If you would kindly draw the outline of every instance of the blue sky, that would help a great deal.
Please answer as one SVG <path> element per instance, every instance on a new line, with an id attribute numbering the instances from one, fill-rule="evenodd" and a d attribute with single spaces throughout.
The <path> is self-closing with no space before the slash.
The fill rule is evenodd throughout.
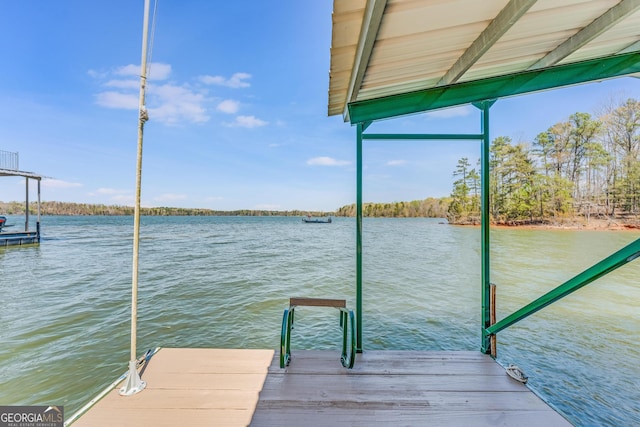
<path id="1" fill-rule="evenodd" d="M 332 0 L 224 1 L 196 0 L 159 2 L 147 102 L 150 118 L 145 127 L 142 196 L 142 206 L 168 206 L 219 209 L 332 210 L 355 201 L 355 129 L 337 117 L 327 117 L 327 104 Z M 42 181 L 42 200 L 127 205 L 134 204 L 137 131 L 137 107 L 143 0 L 111 0 L 106 2 L 5 0 L 0 3 L 0 150 L 20 153 L 20 169 L 51 177 Z M 473 162 L 480 154 L 476 142 L 366 142 L 364 152 L 364 201 L 387 202 L 445 196 L 452 190 L 452 173 L 459 158 L 468 156 Z M 610 99 L 640 98 L 640 79 L 624 78 L 605 82 L 501 100 L 491 110 L 491 137 L 510 136 L 515 142 L 532 140 L 539 132 L 579 111 L 595 114 Z M 374 125 L 369 129 L 414 132 L 478 132 L 480 119 L 474 107 L 461 108 L 407 117 Z M 24 201 L 24 184 L 20 178 L 2 178 L 0 201 Z"/>

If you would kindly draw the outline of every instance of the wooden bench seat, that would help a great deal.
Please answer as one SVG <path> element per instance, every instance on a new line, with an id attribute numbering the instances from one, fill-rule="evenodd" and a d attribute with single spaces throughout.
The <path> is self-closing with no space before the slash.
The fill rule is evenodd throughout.
<path id="1" fill-rule="evenodd" d="M 299 306 L 329 307 L 342 308 L 346 308 L 346 300 L 340 299 L 313 298 L 302 297 L 291 297 L 290 300 L 290 307 Z"/>

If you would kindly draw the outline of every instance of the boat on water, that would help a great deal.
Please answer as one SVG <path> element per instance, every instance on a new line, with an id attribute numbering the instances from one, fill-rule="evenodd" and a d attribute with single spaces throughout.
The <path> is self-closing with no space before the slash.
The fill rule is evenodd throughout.
<path id="1" fill-rule="evenodd" d="M 325 219 L 315 218 L 310 217 L 312 216 L 302 217 L 302 222 L 307 223 L 332 223 L 332 221 L 331 217 L 329 217 Z"/>
<path id="2" fill-rule="evenodd" d="M 504 368 L 495 362 L 497 334 L 605 275 L 640 257 L 640 238 L 498 321 L 496 317 L 495 290 L 490 274 L 489 191 L 489 112 L 496 99 L 640 72 L 640 38 L 633 22 L 625 26 L 624 18 L 637 9 L 613 11 L 609 4 L 589 4 L 594 25 L 574 21 L 583 6 L 564 0 L 543 5 L 527 14 L 534 2 L 510 2 L 482 19 L 490 24 L 478 30 L 477 0 L 446 3 L 365 1 L 335 0 L 329 115 L 342 114 L 345 121 L 356 127 L 356 262 L 353 319 L 339 311 L 344 343 L 351 342 L 356 359 L 345 364 L 346 352 L 332 362 L 328 351 L 290 351 L 293 308 L 310 305 L 331 310 L 345 308 L 346 300 L 291 298 L 280 325 L 281 345 L 278 351 L 250 349 L 155 348 L 136 358 L 137 286 L 141 139 L 139 144 L 136 216 L 134 223 L 134 256 L 132 282 L 131 347 L 129 369 L 69 420 L 80 425 L 213 425 L 263 425 L 300 424 L 301 419 L 309 426 L 370 424 L 387 425 L 425 424 L 488 425 L 532 425 L 565 426 L 571 423 L 524 385 L 528 376 L 514 364 Z M 365 351 L 363 323 L 367 315 L 363 308 L 363 241 L 362 164 L 363 140 L 475 140 L 481 147 L 481 238 L 479 351 Z M 366 131 L 373 122 L 472 103 L 481 113 L 481 132 L 471 134 L 378 134 Z M 145 0 L 139 136 L 147 119 L 144 98 L 148 4 Z M 597 50 L 588 44 L 612 27 L 601 22 L 617 21 L 616 33 L 628 38 L 626 52 L 617 42 L 598 41 Z M 476 40 L 461 54 L 459 39 Z M 429 56 L 451 56 L 451 61 L 425 61 Z M 304 223 L 330 223 L 326 220 L 303 218 Z M 497 43 L 512 27 L 515 32 L 503 43 Z M 541 43 L 552 48 L 537 51 L 532 48 Z M 526 17 L 524 29 L 517 27 L 520 17 Z M 562 61 L 573 54 L 581 60 Z M 559 4 L 568 11 L 558 15 Z M 355 325 L 351 333 L 346 326 Z"/>

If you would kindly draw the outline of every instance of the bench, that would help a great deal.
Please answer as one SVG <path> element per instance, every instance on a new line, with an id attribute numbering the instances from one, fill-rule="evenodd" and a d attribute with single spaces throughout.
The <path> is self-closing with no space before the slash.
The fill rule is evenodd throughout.
<path id="1" fill-rule="evenodd" d="M 291 297 L 289 303 L 289 307 L 284 310 L 281 332 L 280 359 L 280 368 L 284 368 L 290 364 L 291 360 L 291 332 L 293 328 L 295 308 L 303 306 L 312 307 L 326 307 L 337 308 L 340 312 L 340 325 L 343 330 L 343 334 L 341 360 L 342 365 L 350 369 L 354 366 L 355 360 L 355 346 L 356 340 L 354 311 L 346 308 L 346 300 L 338 299 L 313 298 L 301 297 Z M 350 343 L 350 352 L 346 351 Z"/>

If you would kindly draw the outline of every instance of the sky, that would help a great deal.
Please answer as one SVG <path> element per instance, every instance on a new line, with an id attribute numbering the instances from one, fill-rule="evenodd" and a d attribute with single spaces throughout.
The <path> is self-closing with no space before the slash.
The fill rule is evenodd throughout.
<path id="1" fill-rule="evenodd" d="M 150 120 L 145 124 L 141 205 L 231 210 L 246 209 L 332 211 L 356 201 L 356 130 L 339 116 L 327 116 L 332 0 L 224 1 L 198 0 L 159 0 L 146 98 Z M 41 200 L 133 206 L 135 198 L 139 78 L 142 38 L 143 0 L 80 1 L 0 0 L 0 150 L 19 153 L 19 169 L 43 175 Z M 364 141 L 363 196 L 365 202 L 409 201 L 450 195 L 457 160 L 465 156 L 475 163 L 481 151 L 478 142 Z M 640 99 L 640 79 L 626 78 L 499 100 L 491 109 L 490 137 L 508 136 L 515 142 L 531 142 L 538 133 L 580 111 L 596 115 L 610 100 Z M 369 128 L 370 132 L 477 133 L 480 129 L 480 114 L 473 106 L 462 107 L 384 121 Z M 1 177 L 0 201 L 25 201 L 25 187 L 23 178 Z M 30 200 L 36 200 L 35 183 L 31 180 Z"/>

